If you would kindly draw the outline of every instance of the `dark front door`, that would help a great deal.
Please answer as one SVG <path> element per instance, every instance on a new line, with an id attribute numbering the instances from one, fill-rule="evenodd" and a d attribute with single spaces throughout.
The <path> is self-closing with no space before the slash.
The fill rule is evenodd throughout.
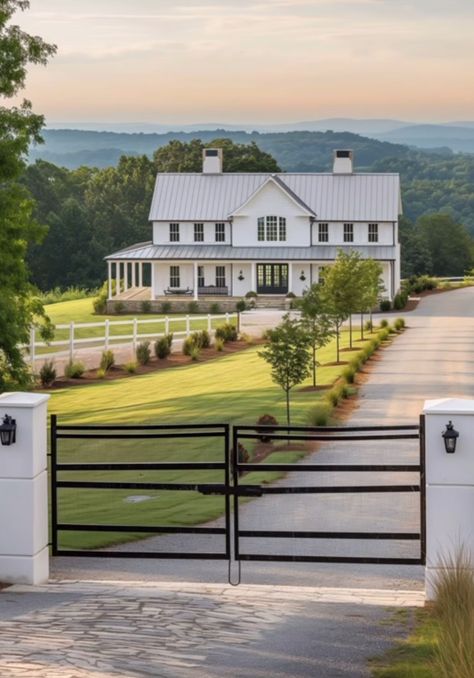
<path id="1" fill-rule="evenodd" d="M 288 291 L 288 264 L 257 264 L 257 293 L 262 294 L 286 294 Z"/>

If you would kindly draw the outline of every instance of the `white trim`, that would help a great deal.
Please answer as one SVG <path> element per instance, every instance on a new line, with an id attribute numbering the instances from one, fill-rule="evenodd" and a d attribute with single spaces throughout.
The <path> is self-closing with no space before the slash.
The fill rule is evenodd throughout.
<path id="1" fill-rule="evenodd" d="M 281 184 L 275 180 L 271 174 L 245 201 L 245 202 L 228 215 L 228 219 L 230 219 L 237 215 L 241 210 L 245 208 L 252 199 L 271 182 L 274 185 L 286 196 L 287 196 L 300 211 L 309 217 L 315 217 L 315 213 L 312 211 L 303 207 L 297 200 L 295 200 L 291 194 L 291 189 L 285 190 Z M 281 180 L 283 184 L 285 182 Z"/>

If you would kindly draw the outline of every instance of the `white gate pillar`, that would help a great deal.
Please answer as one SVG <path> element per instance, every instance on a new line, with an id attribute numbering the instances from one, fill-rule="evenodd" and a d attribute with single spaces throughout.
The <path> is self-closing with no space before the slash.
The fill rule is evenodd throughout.
<path id="1" fill-rule="evenodd" d="M 47 582 L 49 577 L 48 512 L 47 453 L 47 402 L 50 396 L 30 393 L 9 393 L 0 396 L 0 418 L 7 414 L 16 420 L 16 441 L 8 446 L 0 444 L 0 581 L 7 583 L 39 584 Z"/>
<path id="2" fill-rule="evenodd" d="M 433 582 L 439 569 L 448 558 L 454 558 L 461 544 L 474 561 L 474 400 L 455 399 L 427 400 L 424 408 L 426 427 L 426 543 L 426 600 L 433 600 L 434 596 Z M 459 433 L 455 453 L 447 453 L 442 435 L 450 421 Z"/>

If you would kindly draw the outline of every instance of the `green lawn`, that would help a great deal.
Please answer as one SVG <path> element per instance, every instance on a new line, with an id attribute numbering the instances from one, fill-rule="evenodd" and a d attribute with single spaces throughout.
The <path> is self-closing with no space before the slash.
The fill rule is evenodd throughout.
<path id="1" fill-rule="evenodd" d="M 166 332 L 165 318 L 164 314 L 141 314 L 137 313 L 130 315 L 99 315 L 93 313 L 92 298 L 61 302 L 45 306 L 46 313 L 55 325 L 69 324 L 72 320 L 75 324 L 84 323 L 103 323 L 108 319 L 111 323 L 119 321 L 124 324 L 110 326 L 111 344 L 121 340 L 113 338 L 121 335 L 131 335 L 133 331 L 133 319 L 146 320 L 155 320 L 156 321 L 138 325 L 138 335 L 156 335 Z M 105 328 L 103 324 L 99 327 L 75 329 L 75 339 L 85 339 L 90 338 L 93 345 L 94 338 L 103 337 L 105 333 Z M 169 332 L 182 332 L 186 330 L 186 321 L 183 314 L 177 315 L 170 314 Z M 199 320 L 190 316 L 190 326 L 191 332 L 208 328 L 207 319 Z M 56 329 L 54 339 L 56 341 L 65 341 L 69 339 L 69 329 Z M 67 346 L 62 347 L 44 347 L 39 349 L 38 353 L 49 353 L 53 351 L 66 350 Z M 212 319 L 212 327 L 222 324 L 224 319 Z"/>
<path id="2" fill-rule="evenodd" d="M 285 404 L 283 392 L 271 382 L 269 366 L 257 354 L 257 348 L 250 348 L 245 351 L 200 364 L 194 363 L 178 368 L 107 382 L 52 391 L 50 412 L 58 414 L 60 423 L 95 424 L 139 424 L 232 423 L 253 424 L 260 415 L 270 412 L 280 423 L 285 424 Z M 60 490 L 60 521 L 158 525 L 186 525 L 199 523 L 222 515 L 223 501 L 222 497 L 204 497 L 195 492 L 174 491 L 106 490 L 77 490 Z M 223 448 L 210 439 L 177 441 L 150 440 L 140 441 L 60 440 L 60 461 L 166 461 L 223 460 Z M 224 482 L 221 471 L 174 471 L 147 473 L 146 480 L 169 482 Z M 93 547 L 130 539 L 136 536 L 64 532 L 61 536 L 62 547 Z M 304 391 L 299 387 L 292 392 L 292 420 L 294 424 L 305 424 L 310 409 L 316 401 L 324 398 L 324 391 Z M 344 366 L 324 365 L 335 360 L 335 346 L 333 341 L 320 352 L 319 383 L 330 385 L 336 380 Z M 94 473 L 95 480 L 145 480 L 144 473 L 99 473 Z M 138 494 L 153 496 L 151 500 L 135 504 L 123 503 L 126 496 Z M 303 452 L 275 452 L 279 461 L 292 461 L 302 456 Z M 274 479 L 275 475 L 250 474 L 245 482 L 260 482 Z M 342 358 L 347 361 L 363 346 L 363 342 L 354 342 L 356 350 L 341 353 Z M 347 347 L 348 335 L 345 331 L 341 344 Z M 85 474 L 82 479 L 92 479 L 92 474 Z M 76 472 L 73 479 L 81 478 Z"/>

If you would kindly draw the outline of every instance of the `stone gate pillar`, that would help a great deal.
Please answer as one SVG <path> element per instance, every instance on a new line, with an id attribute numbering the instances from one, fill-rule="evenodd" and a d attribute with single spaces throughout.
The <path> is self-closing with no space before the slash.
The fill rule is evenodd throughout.
<path id="1" fill-rule="evenodd" d="M 30 393 L 8 393 L 0 396 L 0 421 L 6 414 L 16 420 L 16 441 L 10 445 L 0 445 L 0 581 L 6 583 L 38 584 L 47 582 L 49 575 L 48 522 L 47 443 L 47 402 L 50 396 Z"/>
<path id="2" fill-rule="evenodd" d="M 426 590 L 427 601 L 434 598 L 433 580 L 443 560 L 455 555 L 461 544 L 474 560 L 474 400 L 454 399 L 426 400 L 424 409 L 426 428 Z M 459 435 L 454 453 L 447 453 L 442 435 L 450 421 Z"/>

